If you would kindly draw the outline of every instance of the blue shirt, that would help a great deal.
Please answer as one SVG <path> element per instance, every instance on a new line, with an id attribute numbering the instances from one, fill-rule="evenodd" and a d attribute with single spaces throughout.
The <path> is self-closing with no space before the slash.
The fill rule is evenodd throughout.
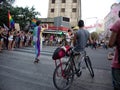
<path id="1" fill-rule="evenodd" d="M 81 29 L 79 29 L 76 33 L 77 41 L 76 39 L 76 44 L 74 48 L 74 50 L 78 52 L 83 51 L 84 51 L 87 44 L 87 42 L 89 38 L 90 34 L 87 30 Z"/>

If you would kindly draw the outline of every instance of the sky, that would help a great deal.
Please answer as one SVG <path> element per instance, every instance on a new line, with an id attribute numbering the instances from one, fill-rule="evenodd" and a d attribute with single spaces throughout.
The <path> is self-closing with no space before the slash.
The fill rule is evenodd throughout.
<path id="1" fill-rule="evenodd" d="M 15 0 L 14 6 L 22 7 L 26 7 L 26 6 L 31 8 L 33 5 L 36 10 L 34 11 L 38 11 L 41 15 L 40 18 L 47 18 L 48 10 L 48 6 L 49 0 Z"/>
<path id="2" fill-rule="evenodd" d="M 89 25 L 89 22 L 96 23 L 97 20 L 100 19 L 104 19 L 105 16 L 110 12 L 110 8 L 113 3 L 117 3 L 120 2 L 120 0 L 81 0 L 82 4 L 82 18 L 83 20 L 87 20 L 87 24 Z M 26 6 L 31 8 L 33 5 L 34 7 L 36 10 L 36 11 L 40 12 L 41 16 L 38 17 L 43 18 L 47 18 L 48 12 L 48 10 L 49 0 L 15 0 L 14 6 L 25 7 L 26 7 Z"/>
<path id="3" fill-rule="evenodd" d="M 108 14 L 110 10 L 110 6 L 114 3 L 116 2 L 120 2 L 120 0 L 81 0 L 82 4 L 82 18 L 84 19 L 88 18 L 92 18 L 96 17 L 100 19 L 102 19 Z M 35 7 L 36 11 L 40 12 L 41 14 L 40 18 L 41 17 L 42 18 L 46 18 L 48 13 L 48 6 L 49 0 L 15 0 L 14 6 L 17 6 L 15 5 L 25 7 L 27 6 L 31 8 L 33 6 Z"/>
<path id="4" fill-rule="evenodd" d="M 82 0 L 82 18 L 85 18 L 83 19 L 88 18 L 96 17 L 100 19 L 104 19 L 105 16 L 110 12 L 110 8 L 113 3 L 117 3 L 120 2 L 120 0 Z"/>

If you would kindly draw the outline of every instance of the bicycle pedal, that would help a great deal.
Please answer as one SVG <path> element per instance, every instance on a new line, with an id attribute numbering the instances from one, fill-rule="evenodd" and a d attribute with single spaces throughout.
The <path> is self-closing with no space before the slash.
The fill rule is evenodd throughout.
<path id="1" fill-rule="evenodd" d="M 82 71 L 80 71 L 77 73 L 77 77 L 80 77 L 82 73 Z"/>

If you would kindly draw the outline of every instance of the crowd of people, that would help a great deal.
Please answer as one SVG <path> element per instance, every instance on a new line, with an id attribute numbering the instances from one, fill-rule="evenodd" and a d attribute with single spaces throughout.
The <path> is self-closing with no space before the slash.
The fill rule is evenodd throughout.
<path id="1" fill-rule="evenodd" d="M 0 26 L 0 51 L 1 53 L 3 49 L 6 49 L 10 51 L 15 49 L 13 48 L 21 48 L 25 46 L 32 46 L 32 33 L 31 32 L 19 31 L 18 31 L 15 29 L 6 30 L 6 29 Z"/>
<path id="2" fill-rule="evenodd" d="M 19 31 L 15 29 L 6 30 L 6 29 L 0 26 L 0 51 L 1 53 L 2 49 L 14 50 L 14 48 L 21 48 L 27 46 L 32 46 L 33 36 L 32 32 L 26 32 L 21 30 Z M 74 32 L 73 31 L 72 29 L 69 29 L 66 34 L 60 35 L 51 34 L 47 35 L 43 34 L 42 37 L 42 42 L 44 43 L 41 43 L 45 46 L 59 46 L 64 43 L 65 44 L 67 44 L 72 45 Z M 103 41 L 96 41 L 92 44 L 89 44 L 88 42 L 87 47 L 90 46 L 92 49 L 102 47 L 106 49 L 107 49 L 107 46 L 105 42 Z"/>

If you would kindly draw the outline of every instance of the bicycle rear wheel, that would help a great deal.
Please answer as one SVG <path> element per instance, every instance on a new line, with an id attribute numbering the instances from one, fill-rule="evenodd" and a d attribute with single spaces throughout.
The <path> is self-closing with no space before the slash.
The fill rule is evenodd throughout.
<path id="1" fill-rule="evenodd" d="M 57 66 L 54 71 L 53 78 L 53 82 L 55 87 L 59 90 L 67 90 L 71 85 L 73 81 L 74 77 L 74 72 L 71 66 L 71 65 L 66 62 L 63 62 Z"/>
<path id="2" fill-rule="evenodd" d="M 90 60 L 89 56 L 86 56 L 85 58 L 85 62 L 88 69 L 92 78 L 94 77 L 94 72 L 92 66 L 92 64 Z"/>

